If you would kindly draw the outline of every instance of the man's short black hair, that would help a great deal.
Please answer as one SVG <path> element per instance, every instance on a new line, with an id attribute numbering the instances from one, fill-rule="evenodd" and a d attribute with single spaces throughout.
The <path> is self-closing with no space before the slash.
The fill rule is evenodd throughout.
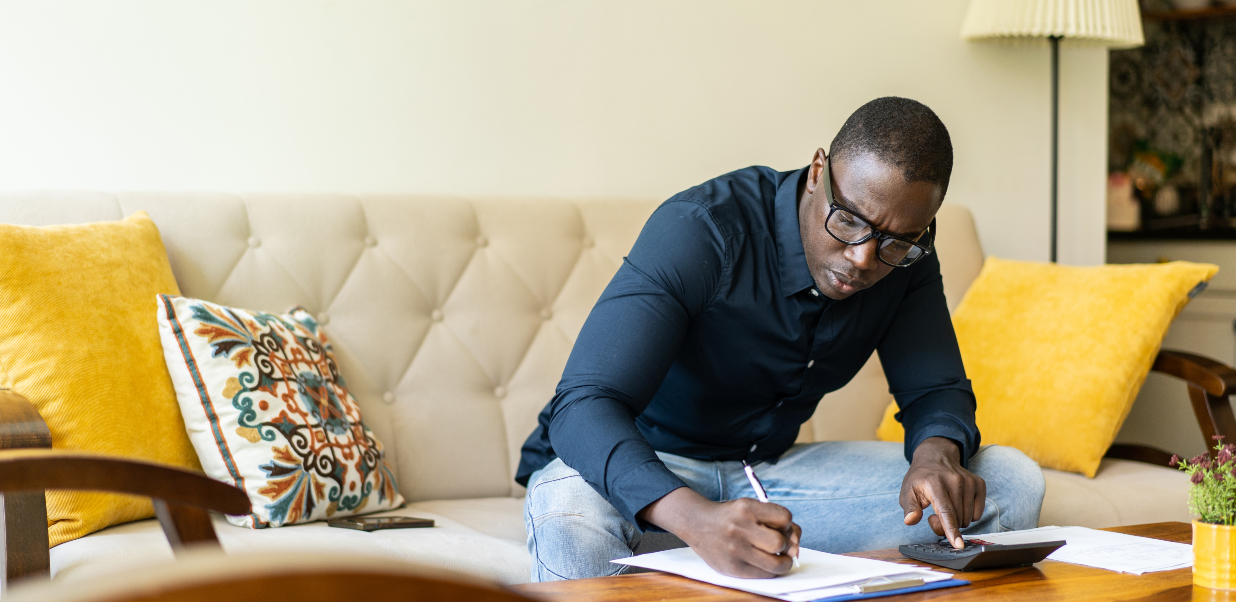
<path id="1" fill-rule="evenodd" d="M 835 160 L 870 152 L 885 163 L 901 169 L 907 182 L 924 181 L 940 184 L 943 193 L 947 190 L 953 162 L 952 146 L 947 128 L 930 108 L 914 100 L 897 97 L 881 97 L 864 104 L 851 115 L 831 142 L 829 156 Z"/>

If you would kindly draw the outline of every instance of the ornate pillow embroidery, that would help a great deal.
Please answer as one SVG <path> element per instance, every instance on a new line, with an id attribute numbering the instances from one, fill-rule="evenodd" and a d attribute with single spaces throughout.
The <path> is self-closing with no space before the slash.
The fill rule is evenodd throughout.
<path id="1" fill-rule="evenodd" d="M 161 325 L 171 329 L 182 373 L 187 371 L 194 384 L 190 400 L 180 395 L 182 380 L 172 371 L 188 426 L 191 412 L 210 421 L 210 428 L 189 433 L 209 473 L 206 453 L 220 454 L 223 464 L 215 478 L 232 481 L 249 493 L 255 510 L 244 522 L 255 529 L 396 507 L 402 503 L 394 477 L 383 458 L 382 446 L 363 422 L 360 411 L 336 365 L 331 345 L 309 313 L 298 306 L 282 316 L 233 309 L 202 301 L 162 295 Z M 252 451 L 263 450 L 263 461 L 254 468 Z M 249 465 L 236 461 L 242 450 Z"/>

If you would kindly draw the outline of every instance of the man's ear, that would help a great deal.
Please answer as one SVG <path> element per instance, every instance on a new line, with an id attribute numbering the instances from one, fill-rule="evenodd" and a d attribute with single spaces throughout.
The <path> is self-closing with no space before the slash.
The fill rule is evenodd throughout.
<path id="1" fill-rule="evenodd" d="M 805 191 L 809 194 L 813 194 L 820 183 L 823 179 L 824 171 L 826 167 L 825 163 L 827 156 L 825 152 L 822 148 L 818 148 L 815 153 L 809 167 L 808 176 L 805 185 Z"/>

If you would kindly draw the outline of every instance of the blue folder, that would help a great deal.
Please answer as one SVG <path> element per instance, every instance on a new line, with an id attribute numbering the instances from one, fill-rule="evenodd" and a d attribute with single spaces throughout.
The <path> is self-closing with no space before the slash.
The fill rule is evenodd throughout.
<path id="1" fill-rule="evenodd" d="M 954 578 L 945 580 L 899 589 L 882 591 L 863 594 L 853 594 L 822 598 L 814 602 L 846 602 L 854 600 L 864 600 L 882 597 L 947 588 L 969 585 L 969 581 Z"/>

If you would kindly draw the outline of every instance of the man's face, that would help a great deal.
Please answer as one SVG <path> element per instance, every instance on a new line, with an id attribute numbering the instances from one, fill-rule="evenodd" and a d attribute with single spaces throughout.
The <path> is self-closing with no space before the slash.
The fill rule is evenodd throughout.
<path id="1" fill-rule="evenodd" d="M 915 240 L 928 228 L 942 200 L 942 192 L 937 184 L 921 181 L 907 182 L 900 169 L 885 163 L 871 154 L 862 153 L 830 162 L 833 198 L 839 205 L 864 217 L 879 231 Z M 812 162 L 799 201 L 800 230 L 809 269 L 820 292 L 833 299 L 840 300 L 873 285 L 895 268 L 880 261 L 877 255 L 877 242 L 874 238 L 859 245 L 847 245 L 834 238 L 824 227 L 830 208 L 824 189 L 825 151 L 818 149 Z"/>

